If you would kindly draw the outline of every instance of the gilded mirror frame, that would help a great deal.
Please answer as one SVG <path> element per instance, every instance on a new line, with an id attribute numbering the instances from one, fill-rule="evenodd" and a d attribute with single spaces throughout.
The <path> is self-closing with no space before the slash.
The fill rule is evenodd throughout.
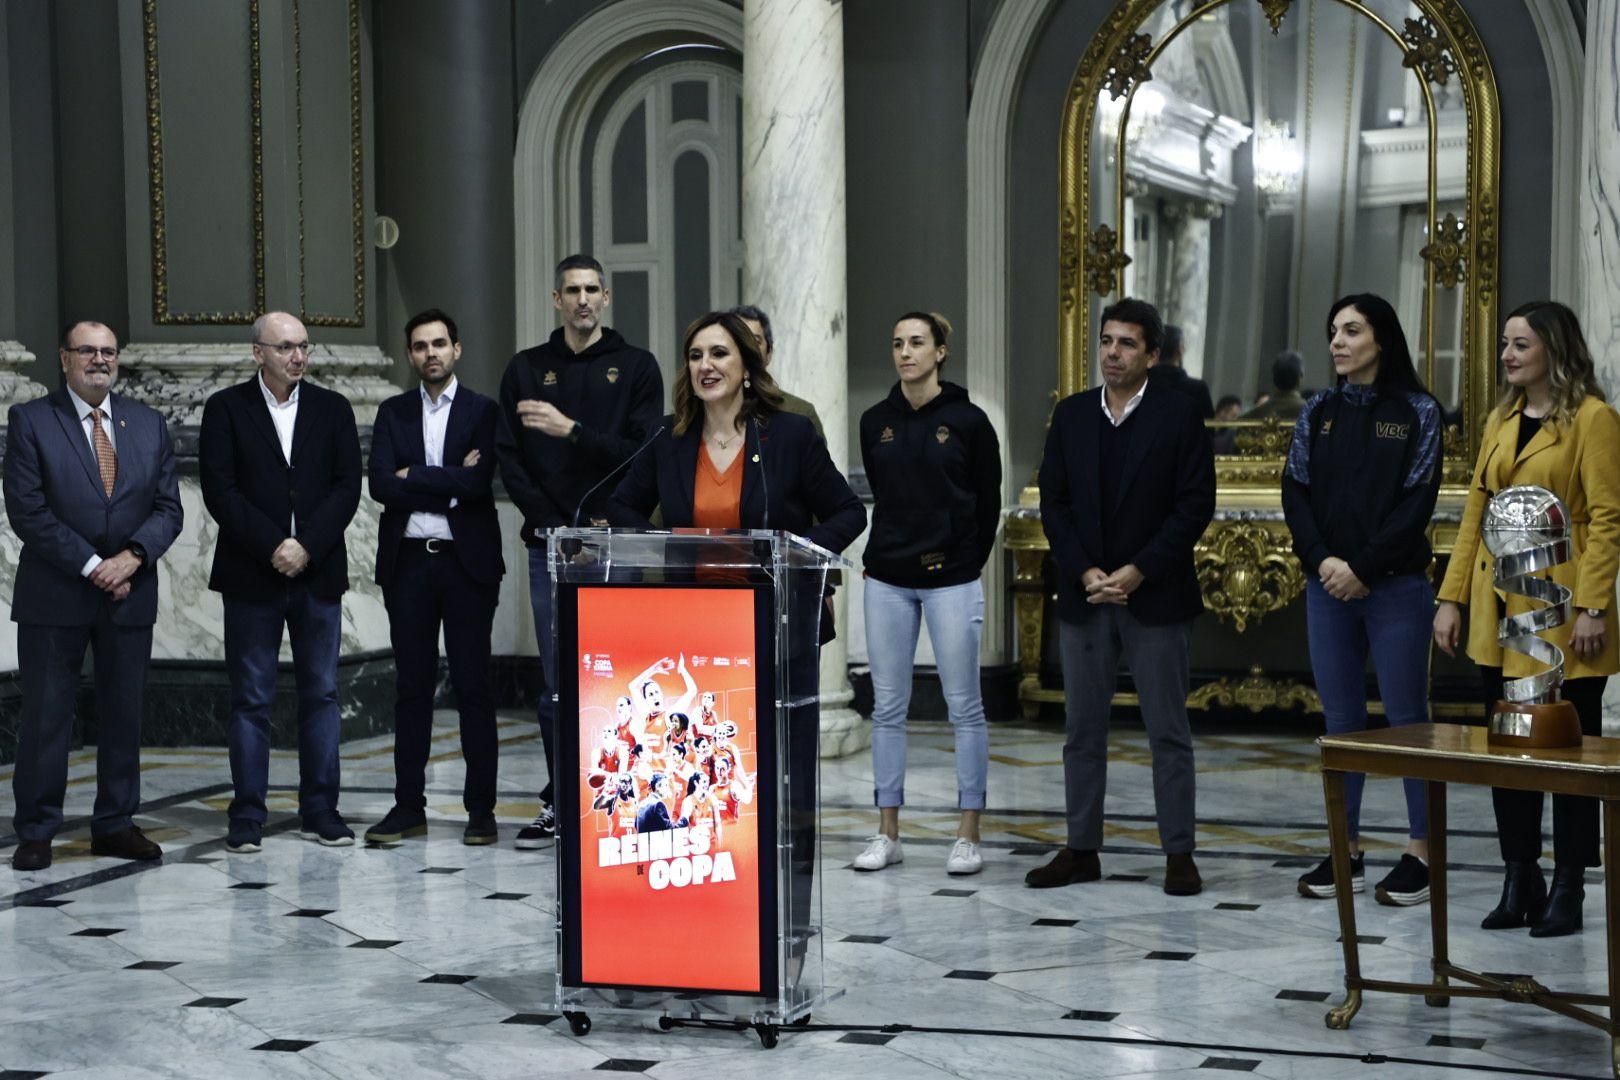
<path id="1" fill-rule="evenodd" d="M 1421 15 L 1398 30 L 1357 0 L 1331 0 L 1367 18 L 1402 51 L 1404 67 L 1415 72 L 1423 89 L 1428 129 L 1428 243 L 1421 252 L 1425 261 L 1424 340 L 1414 342 L 1425 372 L 1432 370 L 1435 294 L 1437 287 L 1464 289 L 1461 346 L 1463 353 L 1462 424 L 1446 430 L 1444 485 L 1455 490 L 1467 485 L 1486 416 L 1493 405 L 1499 281 L 1499 185 L 1501 126 L 1497 88 L 1488 56 L 1472 23 L 1457 0 L 1409 0 Z M 1093 294 L 1106 299 L 1118 291 L 1122 268 L 1129 263 L 1118 225 L 1124 220 L 1126 169 L 1120 166 L 1114 206 L 1092 206 L 1092 140 L 1101 93 L 1124 99 L 1116 143 L 1123 151 L 1134 92 L 1151 78 L 1152 63 L 1184 29 L 1209 12 L 1238 0 L 1208 0 L 1193 7 L 1158 43 L 1140 29 L 1168 0 L 1119 0 L 1091 40 L 1072 78 L 1065 104 L 1060 139 L 1060 345 L 1059 399 L 1087 388 L 1092 347 L 1091 306 Z M 1453 76 L 1461 82 L 1467 125 L 1465 212 L 1461 221 L 1436 221 L 1437 123 L 1431 84 L 1440 85 Z M 1277 488 L 1292 425 L 1263 424 L 1245 440 L 1249 453 L 1216 460 L 1221 490 Z M 1256 0 L 1275 35 L 1295 5 L 1295 0 Z"/>

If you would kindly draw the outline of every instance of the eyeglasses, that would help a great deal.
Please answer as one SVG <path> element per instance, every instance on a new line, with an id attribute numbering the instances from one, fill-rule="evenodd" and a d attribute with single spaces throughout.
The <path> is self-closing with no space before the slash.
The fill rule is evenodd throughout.
<path id="1" fill-rule="evenodd" d="M 111 360 L 116 359 L 120 350 L 116 347 L 96 347 L 87 345 L 70 348 L 65 350 L 75 354 L 84 361 L 89 361 L 99 356 L 104 359 Z"/>
<path id="2" fill-rule="evenodd" d="M 311 355 L 314 345 L 308 341 L 297 343 L 286 342 L 278 344 L 260 341 L 254 341 L 255 345 L 268 349 L 279 358 L 285 358 L 296 352 L 303 354 L 306 358 Z"/>

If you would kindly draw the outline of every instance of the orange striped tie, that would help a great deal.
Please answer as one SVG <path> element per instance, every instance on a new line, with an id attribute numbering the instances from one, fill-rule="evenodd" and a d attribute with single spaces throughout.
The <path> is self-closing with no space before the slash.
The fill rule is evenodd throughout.
<path id="1" fill-rule="evenodd" d="M 91 415 L 94 422 L 92 440 L 101 478 L 106 495 L 110 498 L 113 492 L 117 473 L 117 457 L 110 440 L 102 424 L 102 411 L 98 408 L 93 408 Z"/>

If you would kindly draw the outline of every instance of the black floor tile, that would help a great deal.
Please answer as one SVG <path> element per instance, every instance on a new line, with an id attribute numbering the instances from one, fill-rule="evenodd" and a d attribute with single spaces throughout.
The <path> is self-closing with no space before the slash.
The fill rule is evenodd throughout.
<path id="1" fill-rule="evenodd" d="M 1041 856 L 1049 854 L 1053 849 L 1047 846 L 1033 845 L 1018 845 L 1009 849 L 1009 854 L 1017 856 Z"/>
<path id="2" fill-rule="evenodd" d="M 1131 883 L 1140 882 L 1144 882 L 1148 880 L 1148 876 L 1141 874 L 1116 874 L 1107 875 L 1106 880 L 1110 881 Z"/>
<path id="3" fill-rule="evenodd" d="M 948 897 L 967 897 L 975 895 L 976 890 L 957 889 L 949 888 L 942 888 L 934 891 L 932 895 Z"/>
<path id="4" fill-rule="evenodd" d="M 1072 927 L 1077 925 L 1078 919 L 1042 918 L 1038 918 L 1032 922 L 1031 926 L 1050 927 Z"/>
<path id="5" fill-rule="evenodd" d="M 1063 1015 L 1063 1019 L 1078 1020 L 1104 1023 L 1113 1021 L 1119 1014 L 1115 1012 L 1078 1009 L 1069 1011 Z"/>
<path id="6" fill-rule="evenodd" d="M 49 1075 L 48 1072 L 23 1070 L 0 1069 L 0 1080 L 38 1080 Z"/>
<path id="7" fill-rule="evenodd" d="M 125 970 L 150 971 L 162 971 L 178 966 L 179 962 L 173 962 L 150 960 L 145 960 L 125 966 Z"/>
<path id="8" fill-rule="evenodd" d="M 1329 992 L 1285 989 L 1278 992 L 1274 997 L 1279 1000 L 1285 1000 L 1315 1002 L 1326 1002 L 1330 996 Z"/>
<path id="9" fill-rule="evenodd" d="M 869 944 L 881 944 L 887 941 L 890 937 L 883 935 L 872 935 L 850 934 L 839 940 L 844 943 Z"/>
<path id="10" fill-rule="evenodd" d="M 1191 961 L 1197 953 L 1155 950 L 1145 955 L 1145 959 L 1152 960 L 1179 961 Z"/>
<path id="11" fill-rule="evenodd" d="M 534 1026 L 543 1026 L 548 1025 L 560 1018 L 557 1014 L 518 1013 L 501 1022 L 507 1024 Z"/>
<path id="12" fill-rule="evenodd" d="M 17 907 L 38 907 L 57 908 L 68 905 L 74 901 L 67 899 L 41 899 L 17 903 Z M 6 1073 L 0 1072 L 0 1078 Z M 26 1074 L 30 1075 L 46 1075 L 44 1074 Z"/>
<path id="13" fill-rule="evenodd" d="M 110 937 L 125 931 L 121 928 L 100 928 L 92 927 L 76 932 L 70 936 L 99 937 Z"/>
<path id="14" fill-rule="evenodd" d="M 271 888 L 275 883 L 267 882 L 243 881 L 229 886 L 229 888 L 239 890 L 261 890 Z"/>
<path id="15" fill-rule="evenodd" d="M 983 981 L 987 981 L 995 977 L 996 972 L 961 969 L 949 971 L 944 978 Z"/>
<path id="16" fill-rule="evenodd" d="M 1356 939 L 1358 944 L 1369 945 L 1380 945 L 1384 943 L 1386 938 L 1381 936 L 1357 934 Z M 1344 938 L 1341 933 L 1335 940 L 1342 943 Z"/>
<path id="17" fill-rule="evenodd" d="M 387 949 L 402 943 L 398 940 L 378 939 L 364 939 L 352 943 L 347 947 L 352 948 L 375 949 Z"/>
<path id="18" fill-rule="evenodd" d="M 1455 1036 L 1433 1035 L 1429 1039 L 1426 1045 L 1433 1047 L 1440 1047 L 1479 1050 L 1486 1044 L 1486 1040 L 1482 1038 Z"/>
<path id="19" fill-rule="evenodd" d="M 321 918 L 327 915 L 334 913 L 335 909 L 298 909 L 287 913 L 287 917 L 296 917 Z"/>
<path id="20" fill-rule="evenodd" d="M 516 901 L 525 899 L 532 894 L 509 892 L 496 892 L 483 897 L 483 899 L 490 900 Z"/>
<path id="21" fill-rule="evenodd" d="M 455 974 L 435 974 L 418 981 L 422 983 L 437 984 L 453 984 L 458 985 L 467 983 L 476 979 L 477 975 Z"/>
<path id="22" fill-rule="evenodd" d="M 1260 1060 L 1222 1057 L 1211 1057 L 1205 1059 L 1198 1068 L 1231 1071 L 1252 1071 L 1260 1064 Z"/>
<path id="23" fill-rule="evenodd" d="M 1278 859 L 1270 864 L 1275 868 L 1314 868 L 1321 861 L 1317 858 L 1295 856 Z"/>
<path id="24" fill-rule="evenodd" d="M 850 1044 L 880 1046 L 885 1045 L 894 1038 L 894 1034 L 861 1031 L 846 1033 L 837 1042 Z"/>
<path id="25" fill-rule="evenodd" d="M 246 999 L 223 997 L 202 997 L 186 1003 L 184 1007 L 207 1008 L 229 1008 L 244 1001 Z"/>
<path id="26" fill-rule="evenodd" d="M 275 1038 L 255 1046 L 251 1049 L 264 1051 L 297 1053 L 311 1046 L 316 1045 L 316 1041 L 311 1041 Z"/>
<path id="27" fill-rule="evenodd" d="M 1259 909 L 1261 905 L 1249 903 L 1225 902 L 1215 904 L 1215 910 L 1242 911 L 1254 911 Z"/>
<path id="28" fill-rule="evenodd" d="M 643 1073 L 659 1063 L 657 1061 L 634 1059 L 614 1059 L 604 1061 L 595 1067 L 595 1071 L 610 1071 L 634 1073 Z"/>
<path id="29" fill-rule="evenodd" d="M 425 874 L 452 874 L 460 872 L 465 868 L 462 867 L 426 867 L 417 872 Z"/>

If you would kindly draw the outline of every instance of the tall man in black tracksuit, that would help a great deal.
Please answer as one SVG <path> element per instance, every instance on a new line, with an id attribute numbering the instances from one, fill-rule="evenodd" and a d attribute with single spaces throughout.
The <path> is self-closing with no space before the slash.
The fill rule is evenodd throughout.
<path id="1" fill-rule="evenodd" d="M 554 692 L 557 678 L 552 647 L 551 587 L 545 546 L 547 530 L 593 520 L 614 489 L 612 483 L 591 494 L 593 488 L 635 452 L 658 428 L 664 407 L 662 380 L 654 357 L 600 323 L 610 299 L 600 263 L 586 255 L 571 255 L 557 264 L 553 302 L 564 322 L 544 343 L 521 351 L 511 359 L 499 389 L 502 418 L 495 447 L 506 489 L 523 516 L 522 536 L 529 550 L 531 603 L 546 685 L 539 696 L 538 713 L 549 773 L 534 823 L 520 831 L 514 844 L 520 848 L 541 847 L 556 833 L 551 800 L 556 761 Z"/>
<path id="2" fill-rule="evenodd" d="M 1057 566 L 1060 651 L 1066 698 L 1065 776 L 1068 840 L 1051 862 L 1025 877 L 1031 887 L 1052 887 L 1099 878 L 1110 708 L 1121 657 L 1131 669 L 1152 754 L 1153 784 L 1161 844 L 1168 857 L 1163 891 L 1175 895 L 1194 895 L 1202 886 L 1192 855 L 1195 839 L 1193 751 L 1186 705 L 1190 627 L 1203 605 L 1193 561 L 1193 547 L 1212 518 L 1215 505 L 1215 476 L 1210 435 L 1191 397 L 1149 382 L 1148 371 L 1160 348 L 1164 328 L 1153 305 L 1127 298 L 1103 310 L 1099 347 L 1104 386 L 1070 396 L 1055 408 L 1039 475 L 1042 522 Z"/>

